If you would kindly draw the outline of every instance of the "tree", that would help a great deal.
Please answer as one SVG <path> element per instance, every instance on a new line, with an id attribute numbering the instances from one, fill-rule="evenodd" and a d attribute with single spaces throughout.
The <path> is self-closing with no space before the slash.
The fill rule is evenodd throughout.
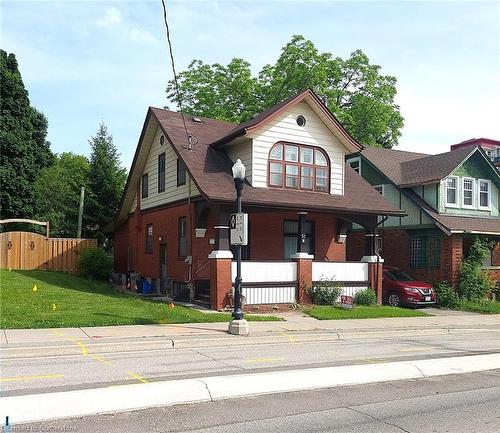
<path id="1" fill-rule="evenodd" d="M 404 122 L 395 99 L 397 78 L 380 74 L 381 67 L 370 63 L 368 57 L 360 50 L 354 51 L 346 61 L 339 57 L 333 57 L 331 53 L 320 53 L 312 42 L 296 34 L 289 43 L 284 46 L 280 55 L 275 64 L 265 65 L 256 77 L 252 76 L 249 63 L 242 59 L 235 58 L 226 66 L 219 64 L 208 65 L 199 60 L 193 60 L 186 70 L 178 75 L 179 89 L 184 111 L 192 115 L 199 115 L 239 123 L 293 95 L 306 88 L 311 88 L 327 101 L 328 108 L 336 115 L 347 130 L 362 144 L 389 148 L 397 144 Z M 167 84 L 167 97 L 176 102 L 175 84 L 173 80 Z"/>
<path id="2" fill-rule="evenodd" d="M 127 174 L 125 169 L 121 166 L 117 149 L 113 142 L 112 136 L 108 134 L 107 127 L 102 121 L 96 135 L 89 140 L 91 148 L 89 179 L 90 194 L 86 198 L 85 212 L 87 217 L 87 230 L 102 242 L 106 240 L 105 228 L 113 219 L 118 210 L 118 206 L 125 183 Z"/>
<path id="3" fill-rule="evenodd" d="M 88 159 L 84 156 L 69 152 L 56 155 L 54 165 L 46 168 L 42 170 L 35 184 L 35 189 L 37 196 L 37 200 L 40 204 L 40 214 L 39 219 L 50 221 L 51 235 L 59 237 L 75 237 L 77 233 L 78 217 L 81 187 L 85 187 L 86 191 L 90 190 L 88 185 L 90 168 Z"/>
<path id="4" fill-rule="evenodd" d="M 15 55 L 0 50 L 0 116 L 0 210 L 2 218 L 33 218 L 37 210 L 37 203 L 35 199 L 34 184 L 40 170 L 52 164 L 53 156 L 50 150 L 50 144 L 46 139 L 48 122 L 44 115 L 30 105 L 28 94 L 23 82 Z"/>

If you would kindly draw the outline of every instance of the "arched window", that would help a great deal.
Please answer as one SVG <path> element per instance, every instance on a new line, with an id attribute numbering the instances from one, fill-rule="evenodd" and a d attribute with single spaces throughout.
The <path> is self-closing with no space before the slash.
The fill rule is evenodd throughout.
<path id="1" fill-rule="evenodd" d="M 305 190 L 327 192 L 329 191 L 330 177 L 330 169 L 328 157 L 324 151 L 316 147 L 296 144 L 279 142 L 274 145 L 270 150 L 268 167 L 268 185 L 271 187 L 280 187 Z"/>

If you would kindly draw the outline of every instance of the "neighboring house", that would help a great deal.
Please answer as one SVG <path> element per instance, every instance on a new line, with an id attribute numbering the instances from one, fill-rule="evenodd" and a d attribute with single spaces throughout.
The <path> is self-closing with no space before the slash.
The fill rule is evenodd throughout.
<path id="1" fill-rule="evenodd" d="M 305 299 L 305 289 L 323 276 L 342 281 L 351 292 L 369 284 L 375 289 L 380 290 L 379 265 L 358 262 L 363 255 L 374 261 L 375 245 L 372 241 L 354 263 L 346 263 L 345 233 L 354 221 L 372 234 L 378 218 L 385 216 L 398 218 L 404 214 L 381 197 L 372 187 L 345 164 L 345 155 L 362 150 L 361 146 L 343 128 L 317 95 L 310 90 L 306 90 L 239 125 L 211 119 L 184 116 L 191 145 L 187 140 L 183 119 L 180 113 L 149 107 L 117 216 L 111 228 L 114 233 L 115 272 L 122 274 L 133 271 L 155 281 L 157 288 L 176 297 L 190 293 L 190 298 L 210 303 L 214 309 L 229 304 L 234 271 L 228 236 L 229 213 L 235 212 L 235 189 L 230 168 L 238 158 L 246 165 L 246 180 L 243 190 L 243 210 L 249 214 L 249 243 L 243 250 L 243 283 L 247 304 L 291 303 Z"/>
<path id="2" fill-rule="evenodd" d="M 455 284 L 460 264 L 476 236 L 489 239 L 496 245 L 484 266 L 496 280 L 500 280 L 500 227 L 499 204 L 500 175 L 484 151 L 479 147 L 466 147 L 436 155 L 432 155 L 380 148 L 368 148 L 359 153 L 348 156 L 347 162 L 387 200 L 408 214 L 403 217 L 391 217 L 381 222 L 379 232 L 382 239 L 381 254 L 387 264 L 408 270 L 422 280 L 446 280 Z M 356 231 L 355 227 L 348 236 L 347 247 L 347 259 L 353 259 L 363 252 L 364 234 Z"/>
<path id="3" fill-rule="evenodd" d="M 480 138 L 478 139 L 470 139 L 457 144 L 451 145 L 450 149 L 455 150 L 463 148 L 469 148 L 471 149 L 477 146 L 481 147 L 497 168 L 500 169 L 500 141 L 486 138 Z"/>

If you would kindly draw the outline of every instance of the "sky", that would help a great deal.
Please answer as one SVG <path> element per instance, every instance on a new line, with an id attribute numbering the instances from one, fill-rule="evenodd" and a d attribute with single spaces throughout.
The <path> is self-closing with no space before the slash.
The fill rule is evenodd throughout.
<path id="1" fill-rule="evenodd" d="M 251 62 L 253 72 L 257 73 L 263 65 L 275 62 L 282 48 L 294 34 L 300 34 L 311 40 L 320 51 L 345 58 L 356 49 L 364 50 L 372 63 L 382 66 L 381 73 L 397 77 L 397 102 L 406 121 L 397 149 L 431 153 L 446 152 L 451 144 L 475 137 L 500 138 L 500 1 L 441 2 L 281 1 L 212 2 L 172 1 L 166 0 L 177 71 L 185 70 L 192 59 L 226 64 L 236 56 Z M 49 123 L 48 136 L 53 151 L 59 153 L 66 151 L 89 155 L 88 139 L 96 133 L 100 121 L 105 121 L 119 150 L 124 166 L 130 166 L 148 106 L 176 106 L 167 100 L 165 90 L 167 82 L 173 76 L 167 49 L 161 1 L 38 1 L 32 2 L 3 0 L 0 4 L 0 47 L 16 54 L 25 85 L 29 92 L 31 103 L 47 116 Z"/>

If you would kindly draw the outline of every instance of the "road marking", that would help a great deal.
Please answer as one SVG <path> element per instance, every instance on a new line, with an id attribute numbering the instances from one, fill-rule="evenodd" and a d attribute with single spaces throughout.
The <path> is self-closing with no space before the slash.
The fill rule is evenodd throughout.
<path id="1" fill-rule="evenodd" d="M 78 345 L 80 348 L 83 356 L 88 356 L 88 351 L 85 345 L 76 339 L 72 337 L 65 336 L 64 334 L 60 332 L 55 330 L 51 330 L 53 333 L 57 335 L 65 338 L 66 340 L 71 341 Z"/>
<path id="2" fill-rule="evenodd" d="M 93 355 L 92 358 L 97 361 L 98 361 L 107 365 L 111 365 L 112 363 L 109 361 L 105 359 L 98 355 Z"/>
<path id="3" fill-rule="evenodd" d="M 427 351 L 434 350 L 431 348 L 403 348 L 401 349 L 397 349 L 398 351 L 403 352 L 410 352 L 423 351 Z"/>
<path id="4" fill-rule="evenodd" d="M 372 358 L 357 358 L 358 360 L 373 364 L 382 362 L 381 360 L 377 360 Z"/>
<path id="5" fill-rule="evenodd" d="M 64 334 L 56 330 L 50 330 L 56 335 L 62 337 L 64 336 Z"/>
<path id="6" fill-rule="evenodd" d="M 280 334 L 288 338 L 290 343 L 295 343 L 294 337 L 291 335 L 287 334 L 283 332 L 280 332 Z"/>
<path id="7" fill-rule="evenodd" d="M 10 377 L 4 377 L 0 378 L 0 382 L 21 381 L 25 381 L 41 379 L 46 379 L 61 378 L 65 376 L 62 374 L 52 374 L 50 375 L 26 376 Z"/>
<path id="8" fill-rule="evenodd" d="M 286 359 L 284 358 L 256 358 L 252 359 L 247 359 L 243 361 L 246 363 L 259 363 L 274 362 L 278 362 L 283 361 Z"/>
<path id="9" fill-rule="evenodd" d="M 76 343 L 80 348 L 82 352 L 83 357 L 84 356 L 88 356 L 88 352 L 86 346 L 82 343 L 78 341 L 76 341 Z"/>
<path id="10" fill-rule="evenodd" d="M 138 374 L 130 371 L 126 373 L 131 377 L 141 382 L 142 383 L 149 383 L 148 381 Z"/>

